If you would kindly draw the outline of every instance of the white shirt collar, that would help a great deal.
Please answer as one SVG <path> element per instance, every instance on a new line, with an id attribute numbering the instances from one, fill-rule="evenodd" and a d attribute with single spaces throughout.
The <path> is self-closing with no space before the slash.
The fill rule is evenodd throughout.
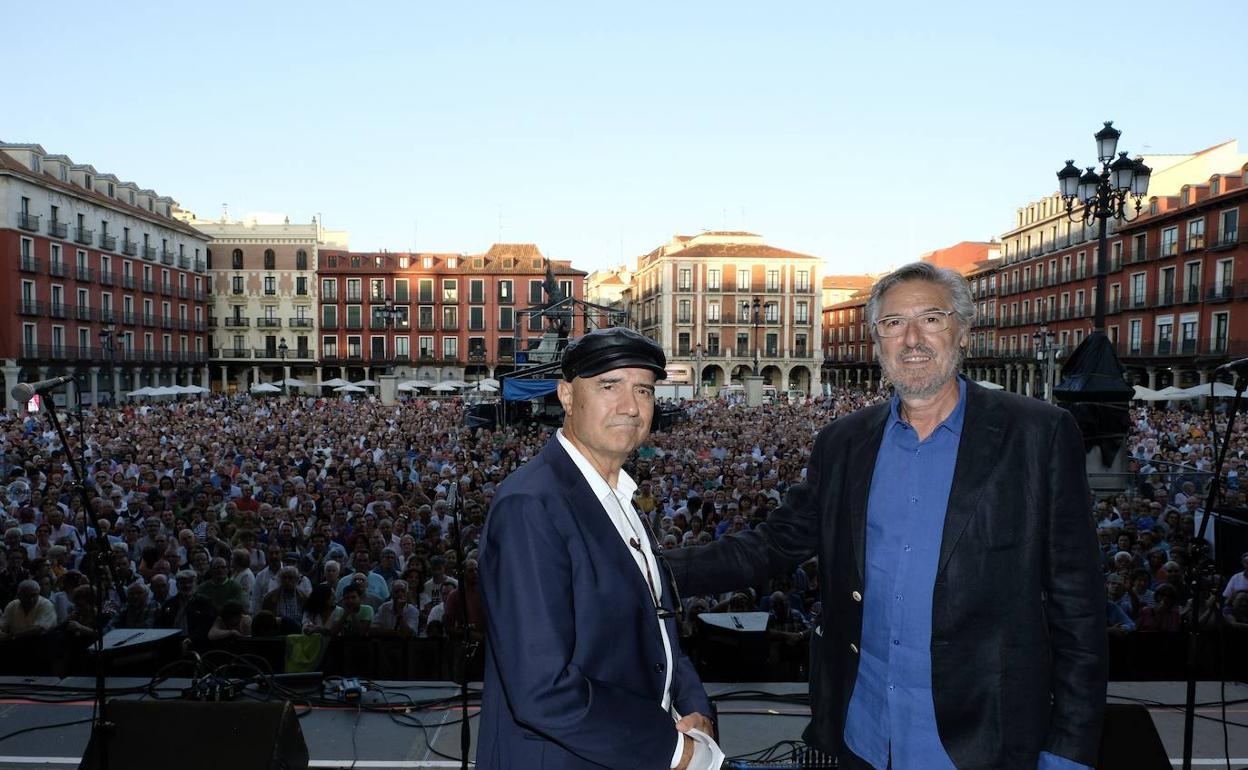
<path id="1" fill-rule="evenodd" d="M 557 438 L 591 487 L 597 499 L 601 501 L 609 494 L 615 494 L 620 500 L 630 501 L 637 488 L 637 484 L 625 470 L 620 469 L 616 489 L 612 489 L 609 484 L 600 474 L 574 444 L 566 438 L 561 427 L 556 433 Z"/>

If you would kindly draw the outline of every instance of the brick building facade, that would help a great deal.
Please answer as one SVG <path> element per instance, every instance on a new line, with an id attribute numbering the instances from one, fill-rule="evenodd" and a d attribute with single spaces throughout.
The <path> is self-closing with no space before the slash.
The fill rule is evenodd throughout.
<path id="1" fill-rule="evenodd" d="M 12 273 L 0 285 L 0 306 L 6 308 L 0 328 L 0 348 L 7 408 L 15 408 L 10 392 L 13 384 L 70 373 L 78 375 L 84 403 L 112 400 L 143 385 L 208 384 L 207 306 L 209 287 L 206 259 L 207 239 L 195 229 L 173 218 L 176 201 L 60 155 L 49 154 L 38 144 L 0 144 L 0 258 Z"/>

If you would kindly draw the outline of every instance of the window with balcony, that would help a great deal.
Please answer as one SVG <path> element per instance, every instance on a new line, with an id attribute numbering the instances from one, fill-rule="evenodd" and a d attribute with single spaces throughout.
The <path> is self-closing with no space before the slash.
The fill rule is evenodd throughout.
<path id="1" fill-rule="evenodd" d="M 263 269 L 268 270 L 275 270 L 275 252 L 271 249 L 265 249 L 263 256 Z"/>
<path id="2" fill-rule="evenodd" d="M 780 291 L 780 270 L 771 269 L 766 271 L 765 281 L 766 280 L 765 290 L 768 292 L 776 292 Z"/>
<path id="3" fill-rule="evenodd" d="M 692 270 L 688 268 L 681 268 L 678 270 L 677 291 L 692 291 Z"/>
<path id="4" fill-rule="evenodd" d="M 351 329 L 362 329 L 362 309 L 360 305 L 348 305 L 346 308 L 346 328 Z"/>
<path id="5" fill-rule="evenodd" d="M 409 359 L 411 354 L 410 345 L 410 338 L 406 336 L 396 336 L 394 339 L 394 350 L 396 358 L 403 359 Z"/>
<path id="6" fill-rule="evenodd" d="M 779 303 L 764 303 L 764 323 L 779 323 Z"/>
<path id="7" fill-rule="evenodd" d="M 469 317 L 468 326 L 469 330 L 479 331 L 485 329 L 484 316 L 484 306 L 469 306 Z"/>
<path id="8" fill-rule="evenodd" d="M 559 280 L 559 290 L 561 298 L 568 298 L 573 296 L 573 282 L 570 280 Z"/>
<path id="9" fill-rule="evenodd" d="M 458 330 L 458 306 L 449 305 L 442 308 L 442 329 L 450 331 Z"/>
<path id="10" fill-rule="evenodd" d="M 296 270 L 308 270 L 308 256 L 305 250 L 300 249 L 296 253 Z"/>
<path id="11" fill-rule="evenodd" d="M 272 296 L 276 295 L 276 280 L 275 276 L 265 276 L 263 280 L 263 286 L 264 294 L 268 296 Z"/>
<path id="12" fill-rule="evenodd" d="M 458 303 L 458 279 L 442 279 L 441 301 L 444 303 Z"/>
<path id="13" fill-rule="evenodd" d="M 469 282 L 469 303 L 484 303 L 485 285 L 484 280 L 480 279 L 471 279 Z"/>
<path id="14" fill-rule="evenodd" d="M 358 278 L 348 278 L 346 282 L 346 296 L 345 298 L 347 302 L 358 302 L 362 301 L 362 281 Z"/>
<path id="15" fill-rule="evenodd" d="M 1171 227 L 1163 230 L 1161 236 L 1160 256 L 1164 257 L 1173 255 L 1178 253 L 1178 227 Z"/>
<path id="16" fill-rule="evenodd" d="M 711 268 L 707 270 L 707 291 L 721 291 L 721 271 L 717 268 Z"/>
<path id="17" fill-rule="evenodd" d="M 321 310 L 322 315 L 321 322 L 322 327 L 328 329 L 338 328 L 338 308 L 334 305 L 322 305 Z"/>
<path id="18" fill-rule="evenodd" d="M 242 276 L 236 276 L 231 277 L 231 292 L 235 295 L 240 295 L 244 294 L 244 280 Z"/>
<path id="19" fill-rule="evenodd" d="M 362 344 L 361 337 L 357 336 L 348 336 L 346 343 L 346 353 L 348 358 L 355 359 L 362 359 Z"/>
<path id="20" fill-rule="evenodd" d="M 1229 313 L 1223 312 L 1212 314 L 1211 335 L 1211 353 L 1221 354 L 1226 352 L 1228 348 L 1229 330 Z"/>
<path id="21" fill-rule="evenodd" d="M 434 283 L 433 279 L 418 279 L 418 301 L 421 303 L 430 303 L 434 302 Z"/>
<path id="22" fill-rule="evenodd" d="M 499 324 L 498 329 L 501 331 L 510 331 L 514 329 L 514 308 L 510 307 L 499 307 Z"/>
<path id="23" fill-rule="evenodd" d="M 1205 248 L 1205 220 L 1202 218 L 1187 221 L 1187 228 L 1186 251 L 1192 251 Z"/>
<path id="24" fill-rule="evenodd" d="M 794 319 L 796 323 L 809 323 L 809 307 L 807 302 L 803 301 L 796 302 L 795 308 Z"/>
<path id="25" fill-rule="evenodd" d="M 448 360 L 456 360 L 458 357 L 458 348 L 459 338 L 452 336 L 447 336 L 442 338 L 442 349 L 443 359 Z"/>
<path id="26" fill-rule="evenodd" d="M 746 292 L 750 291 L 751 279 L 751 270 L 747 268 L 748 269 L 737 269 L 737 283 L 736 290 L 739 292 Z"/>
<path id="27" fill-rule="evenodd" d="M 244 269 L 244 259 L 242 249 L 234 249 L 232 253 L 232 269 L 237 270 Z"/>
<path id="28" fill-rule="evenodd" d="M 500 279 L 498 282 L 498 301 L 501 303 L 513 303 L 513 281 L 510 279 Z"/>
<path id="29" fill-rule="evenodd" d="M 406 304 L 410 302 L 409 285 L 409 279 L 403 278 L 396 278 L 394 281 L 394 301 L 397 303 Z"/>
<path id="30" fill-rule="evenodd" d="M 296 276 L 295 294 L 298 296 L 307 296 L 308 292 L 308 280 L 306 276 Z"/>
<path id="31" fill-rule="evenodd" d="M 707 318 L 708 322 L 720 322 L 720 302 L 710 302 L 707 306 Z"/>
<path id="32" fill-rule="evenodd" d="M 321 281 L 321 300 L 331 302 L 337 301 L 337 294 L 338 280 L 335 278 L 323 278 Z"/>
<path id="33" fill-rule="evenodd" d="M 1173 317 L 1167 317 L 1163 319 L 1157 319 L 1156 326 L 1156 347 L 1154 352 L 1158 355 L 1168 355 L 1174 353 L 1173 344 Z"/>
<path id="34" fill-rule="evenodd" d="M 1238 239 L 1238 209 L 1230 209 L 1219 213 L 1219 226 L 1218 239 L 1215 245 L 1221 247 L 1226 247 L 1237 243 Z"/>
<path id="35" fill-rule="evenodd" d="M 543 281 L 540 279 L 533 279 L 529 281 L 528 299 L 529 305 L 536 305 L 543 304 L 544 298 Z"/>
<path id="36" fill-rule="evenodd" d="M 692 322 L 691 301 L 687 299 L 682 299 L 678 301 L 677 322 L 686 324 Z"/>
<path id="37" fill-rule="evenodd" d="M 385 278 L 374 278 L 369 280 L 369 284 L 370 288 L 369 295 L 370 302 L 379 302 L 384 300 L 386 296 L 385 285 Z"/>

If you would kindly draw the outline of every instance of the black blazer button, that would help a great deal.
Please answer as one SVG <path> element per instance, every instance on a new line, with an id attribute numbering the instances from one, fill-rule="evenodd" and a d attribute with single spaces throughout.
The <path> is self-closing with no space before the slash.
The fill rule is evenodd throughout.
<path id="1" fill-rule="evenodd" d="M 654 666 L 655 673 L 660 674 L 664 673 L 665 669 L 665 665 L 662 663 L 656 663 Z"/>

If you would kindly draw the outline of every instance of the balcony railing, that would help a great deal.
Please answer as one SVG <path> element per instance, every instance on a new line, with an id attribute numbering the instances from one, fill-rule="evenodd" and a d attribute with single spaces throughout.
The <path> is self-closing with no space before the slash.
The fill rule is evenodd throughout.
<path id="1" fill-rule="evenodd" d="M 1159 292 L 1157 307 L 1165 307 L 1174 304 L 1175 298 L 1175 289 L 1172 287 Z"/>
<path id="2" fill-rule="evenodd" d="M 39 229 L 40 216 L 22 212 L 18 212 L 18 224 L 19 228 L 32 232 L 37 232 Z"/>
<path id="3" fill-rule="evenodd" d="M 268 318 L 262 317 L 256 319 L 256 328 L 281 328 L 282 323 L 280 318 Z"/>
<path id="4" fill-rule="evenodd" d="M 165 265 L 172 266 L 175 264 L 177 255 L 173 252 L 164 249 L 161 254 L 161 263 Z"/>
<path id="5" fill-rule="evenodd" d="M 117 274 L 113 271 L 101 271 L 99 274 L 99 282 L 103 285 L 113 286 L 116 282 Z"/>
<path id="6" fill-rule="evenodd" d="M 75 273 L 76 279 L 80 282 L 91 282 L 94 278 L 94 272 L 91 268 L 81 265 L 77 265 Z"/>
<path id="7" fill-rule="evenodd" d="M 87 245 L 93 244 L 94 236 L 94 231 L 86 228 L 79 227 L 76 230 L 74 239 L 76 243 Z"/>
<path id="8" fill-rule="evenodd" d="M 288 318 L 288 324 L 290 328 L 313 328 L 313 319 L 309 318 Z"/>
<path id="9" fill-rule="evenodd" d="M 50 276 L 57 277 L 65 277 L 67 272 L 66 264 L 62 261 L 58 259 L 49 263 L 48 271 Z"/>
<path id="10" fill-rule="evenodd" d="M 1239 241 L 1238 228 L 1221 232 L 1214 238 L 1210 239 L 1209 250 L 1223 250 L 1235 247 Z"/>
<path id="11" fill-rule="evenodd" d="M 1197 303 L 1201 301 L 1201 293 L 1199 285 L 1187 285 L 1183 294 L 1183 303 Z"/>
<path id="12" fill-rule="evenodd" d="M 154 246 L 142 246 L 142 255 L 144 259 L 151 261 L 157 260 L 157 250 Z"/>
<path id="13" fill-rule="evenodd" d="M 123 240 L 122 245 L 122 253 L 128 256 L 136 256 L 138 251 L 138 246 L 136 242 L 128 240 Z"/>
<path id="14" fill-rule="evenodd" d="M 178 267 L 182 269 L 189 269 L 191 266 L 191 259 L 184 255 L 179 255 L 178 260 Z"/>
<path id="15" fill-rule="evenodd" d="M 212 350 L 212 358 L 251 358 L 251 348 L 222 348 Z"/>
<path id="16" fill-rule="evenodd" d="M 79 305 L 74 307 L 74 315 L 77 321 L 91 321 L 96 320 L 96 315 L 93 309 L 88 306 Z"/>
<path id="17" fill-rule="evenodd" d="M 206 262 L 203 260 L 196 260 L 194 264 L 194 270 L 197 272 L 204 272 L 206 269 Z"/>
<path id="18" fill-rule="evenodd" d="M 250 319 L 245 317 L 226 317 L 223 324 L 225 328 L 240 328 L 249 327 L 250 323 Z"/>
<path id="19" fill-rule="evenodd" d="M 123 273 L 121 280 L 122 287 L 126 289 L 134 289 L 136 285 L 136 279 L 133 274 L 127 275 Z"/>
<path id="20" fill-rule="evenodd" d="M 67 237 L 68 227 L 65 223 L 52 219 L 47 224 L 47 231 L 49 236 L 63 239 Z"/>
<path id="21" fill-rule="evenodd" d="M 38 257 L 31 255 L 21 255 L 19 262 L 19 270 L 27 272 L 40 272 L 40 261 Z"/>
<path id="22" fill-rule="evenodd" d="M 329 321 L 323 320 L 321 321 L 320 328 L 324 330 L 335 330 L 339 328 L 339 324 L 337 320 L 330 320 Z"/>
<path id="23" fill-rule="evenodd" d="M 1205 235 L 1202 233 L 1195 233 L 1193 234 L 1189 234 L 1185 242 L 1185 251 L 1191 252 L 1203 249 L 1205 246 Z"/>
<path id="24" fill-rule="evenodd" d="M 116 251 L 116 244 L 117 240 L 115 236 L 112 236 L 102 233 L 99 239 L 99 244 L 101 249 L 112 251 Z"/>
<path id="25" fill-rule="evenodd" d="M 160 293 L 167 296 L 172 296 L 174 292 L 174 287 L 172 283 L 164 282 L 160 284 Z"/>
<path id="26" fill-rule="evenodd" d="M 19 305 L 19 312 L 24 315 L 42 315 L 44 311 L 43 303 L 33 299 L 21 298 Z"/>

